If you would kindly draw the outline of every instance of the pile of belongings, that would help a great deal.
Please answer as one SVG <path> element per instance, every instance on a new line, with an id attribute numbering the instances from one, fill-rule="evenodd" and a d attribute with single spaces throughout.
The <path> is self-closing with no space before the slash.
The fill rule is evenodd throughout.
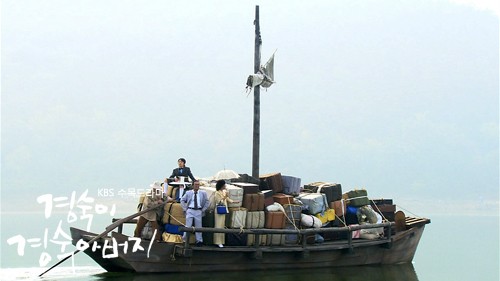
<path id="1" fill-rule="evenodd" d="M 283 175 L 279 173 L 269 173 L 261 176 L 257 179 L 245 174 L 240 174 L 236 177 L 228 180 L 226 187 L 230 199 L 238 203 L 228 203 L 228 213 L 226 217 L 226 227 L 236 229 L 259 229 L 257 228 L 299 230 L 299 229 L 371 224 L 380 223 L 384 220 L 389 221 L 394 221 L 395 206 L 391 199 L 369 200 L 366 189 L 356 189 L 342 194 L 342 184 L 323 182 L 314 182 L 301 186 L 301 179 L 294 176 Z M 257 244 L 264 245 L 293 245 L 301 243 L 302 238 L 297 234 L 273 234 L 261 235 L 257 242 L 253 234 L 239 233 L 226 234 L 226 246 L 248 246 Z M 179 203 L 165 203 L 162 221 L 166 233 L 182 235 L 178 227 L 185 224 L 185 216 Z M 203 219 L 203 227 L 214 227 L 214 203 L 215 183 L 212 179 L 201 183 L 200 189 L 205 190 L 209 198 L 210 205 Z M 318 243 L 331 240 L 347 239 L 348 232 L 327 232 L 306 237 L 307 243 Z M 351 232 L 352 238 L 377 239 L 384 235 L 383 228 L 370 228 Z M 213 243 L 213 233 L 203 233 L 204 243 L 208 245 Z M 172 194 L 175 193 L 175 187 L 170 187 L 166 190 Z"/>

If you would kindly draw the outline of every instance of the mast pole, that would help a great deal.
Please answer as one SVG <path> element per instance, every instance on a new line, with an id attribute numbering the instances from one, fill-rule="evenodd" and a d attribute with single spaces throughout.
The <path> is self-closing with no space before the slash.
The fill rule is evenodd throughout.
<path id="1" fill-rule="evenodd" d="M 260 86 L 258 85 L 254 87 L 254 108 L 253 131 L 253 144 L 252 167 L 252 177 L 259 178 L 259 167 L 260 145 Z M 257 73 L 259 71 L 261 62 L 261 47 L 262 43 L 260 31 L 259 14 L 259 7 L 260 6 L 256 5 L 255 14 L 255 19 L 254 23 L 255 27 L 255 42 L 254 65 L 254 73 Z"/>

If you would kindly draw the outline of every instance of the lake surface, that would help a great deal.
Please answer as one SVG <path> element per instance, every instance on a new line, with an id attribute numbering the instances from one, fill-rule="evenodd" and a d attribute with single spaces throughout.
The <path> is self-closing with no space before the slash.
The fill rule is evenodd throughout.
<path id="1" fill-rule="evenodd" d="M 56 255 L 60 253 L 61 247 L 55 247 L 51 236 L 57 227 L 60 220 L 56 217 L 46 220 L 25 214 L 13 216 L 2 216 L 1 280 L 167 280 L 206 280 L 208 274 L 219 281 L 230 280 L 257 280 L 261 281 L 272 280 L 309 280 L 312 274 L 315 280 L 422 280 L 464 280 L 499 281 L 499 216 L 445 216 L 441 215 L 431 216 L 432 223 L 427 225 L 412 264 L 389 266 L 370 266 L 306 270 L 288 270 L 284 271 L 216 273 L 198 274 L 126 274 L 106 273 L 84 254 L 78 254 L 41 278 L 35 277 L 45 270 L 38 265 L 40 257 L 43 251 L 54 257 L 47 266 L 57 263 Z M 46 228 L 49 232 L 48 247 L 44 248 L 44 241 L 39 241 L 42 245 L 36 248 L 26 245 L 24 256 L 17 254 L 17 247 L 6 243 L 7 239 L 19 234 L 27 238 L 42 237 Z M 98 233 L 110 219 L 106 218 L 96 218 L 93 224 L 102 226 L 93 230 Z M 17 225 L 19 221 L 32 221 L 25 229 L 15 229 L 8 226 Z M 73 250 L 73 246 L 67 246 L 66 253 Z M 133 227 L 127 226 L 124 232 L 130 232 Z M 64 229 L 69 235 L 69 230 Z M 63 235 L 59 235 L 60 241 Z"/>

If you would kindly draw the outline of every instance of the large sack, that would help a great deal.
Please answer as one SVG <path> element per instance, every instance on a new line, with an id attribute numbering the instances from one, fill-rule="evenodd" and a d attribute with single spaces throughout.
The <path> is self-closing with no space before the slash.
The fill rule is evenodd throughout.
<path id="1" fill-rule="evenodd" d="M 174 203 L 176 202 L 172 203 L 166 203 L 164 206 L 164 214 L 162 220 L 163 224 L 181 225 L 185 225 L 186 223 L 186 218 L 184 212 L 180 203 Z"/>
<path id="2" fill-rule="evenodd" d="M 356 214 L 357 215 L 359 224 L 372 223 L 372 224 L 377 222 L 377 215 L 370 205 L 364 205 L 366 206 L 359 207 Z"/>
<path id="3" fill-rule="evenodd" d="M 306 227 L 315 228 L 320 228 L 322 225 L 321 221 L 316 217 L 312 215 L 301 214 L 301 225 Z"/>
<path id="4" fill-rule="evenodd" d="M 276 212 L 280 211 L 281 212 L 285 212 L 285 211 L 282 205 L 278 203 L 277 204 L 276 202 L 271 205 L 267 206 L 266 209 L 269 212 Z"/>
<path id="5" fill-rule="evenodd" d="M 203 186 L 200 186 L 200 190 L 204 190 L 207 194 L 207 195 L 209 202 L 209 207 L 206 209 L 210 210 L 214 210 L 215 208 L 216 203 L 215 200 L 215 193 L 216 189 L 215 186 L 211 185 L 207 185 Z"/>

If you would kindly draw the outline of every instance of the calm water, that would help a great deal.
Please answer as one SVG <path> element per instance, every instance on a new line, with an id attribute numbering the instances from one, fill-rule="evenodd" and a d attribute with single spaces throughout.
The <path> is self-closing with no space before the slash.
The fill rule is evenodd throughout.
<path id="1" fill-rule="evenodd" d="M 470 216 L 431 216 L 432 223 L 426 227 L 416 255 L 412 264 L 392 266 L 370 266 L 314 270 L 258 272 L 246 273 L 216 273 L 210 272 L 210 278 L 216 278 L 220 281 L 229 280 L 257 280 L 262 281 L 271 280 L 275 281 L 284 280 L 310 280 L 313 273 L 315 280 L 344 280 L 348 281 L 361 280 L 463 280 L 499 281 L 499 216 L 474 217 Z M 44 249 L 43 245 L 37 248 L 26 247 L 24 256 L 18 256 L 15 245 L 9 246 L 6 241 L 10 237 L 20 234 L 26 238 L 43 237 L 45 227 L 53 234 L 58 222 L 57 217 L 50 220 L 30 220 L 34 222 L 26 229 L 13 229 L 14 221 L 29 221 L 21 216 L 3 216 L 2 221 L 1 265 L 2 269 L 0 280 L 167 280 L 206 280 L 206 274 L 126 274 L 106 273 L 91 260 L 81 253 L 75 256 L 73 268 L 71 259 L 41 278 L 35 277 L 44 271 L 39 265 L 39 258 Z M 103 228 L 110 217 L 95 220 L 93 225 L 101 225 L 93 231 L 98 232 Z M 50 266 L 56 263 L 55 256 L 58 252 L 53 253 L 45 250 L 55 258 L 47 264 Z M 131 227 L 127 227 L 124 232 L 131 231 Z M 65 252 L 73 250 L 69 245 Z M 53 244 L 46 249 L 54 248 Z"/>

